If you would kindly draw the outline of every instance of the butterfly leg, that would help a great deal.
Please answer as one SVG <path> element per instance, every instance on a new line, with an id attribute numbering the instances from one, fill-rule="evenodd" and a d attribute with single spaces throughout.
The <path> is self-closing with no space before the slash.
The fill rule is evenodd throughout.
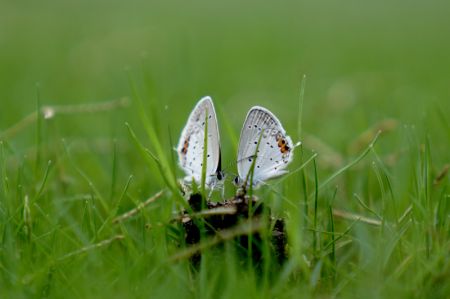
<path id="1" fill-rule="evenodd" d="M 212 185 L 209 192 L 207 200 L 208 198 L 208 201 L 211 197 L 215 187 L 215 185 Z"/>

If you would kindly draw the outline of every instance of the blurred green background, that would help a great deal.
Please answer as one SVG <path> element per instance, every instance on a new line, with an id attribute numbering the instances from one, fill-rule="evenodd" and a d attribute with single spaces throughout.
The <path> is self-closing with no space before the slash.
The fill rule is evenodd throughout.
<path id="1" fill-rule="evenodd" d="M 225 169 L 234 172 L 238 136 L 247 111 L 253 105 L 265 106 L 277 115 L 293 139 L 303 141 L 306 157 L 311 156 L 311 150 L 318 152 L 319 179 L 323 180 L 363 150 L 378 128 L 385 128 L 391 134 L 383 134 L 377 145 L 377 152 L 387 166 L 400 212 L 408 207 L 413 193 L 414 170 L 419 163 L 417 150 L 428 138 L 431 150 L 432 172 L 435 176 L 450 159 L 450 1 L 185 1 L 12 1 L 0 0 L 0 139 L 6 142 L 6 167 L 12 189 L 17 188 L 17 199 L 24 194 L 36 194 L 48 160 L 57 161 L 45 197 L 55 223 L 65 223 L 74 230 L 78 243 L 60 246 L 54 255 L 58 256 L 107 237 L 89 238 L 76 231 L 81 218 L 77 198 L 93 192 L 87 176 L 105 198 L 117 198 L 131 173 L 135 176 L 128 199 L 119 210 L 123 211 L 162 188 L 163 184 L 158 172 L 148 168 L 132 143 L 124 122 L 129 122 L 145 145 L 152 148 L 143 130 L 138 109 L 131 100 L 134 84 L 170 156 L 190 111 L 201 96 L 208 95 L 213 97 L 218 113 Z M 92 104 L 124 98 L 130 98 L 129 105 L 94 113 L 56 113 L 55 118 L 43 121 L 40 138 L 36 137 L 36 122 L 22 120 L 36 110 L 38 99 L 42 106 Z M 353 193 L 360 192 L 378 208 L 382 191 L 371 187 L 377 179 L 364 165 L 344 176 L 335 205 L 346 208 Z M 78 279 L 94 289 L 99 288 L 81 273 L 100 262 L 87 259 L 79 269 L 63 268 L 59 286 L 66 286 L 65 275 L 70 276 L 71 294 L 76 294 Z M 301 80 L 306 74 L 306 87 L 302 119 L 302 131 L 297 130 Z M 360 291 L 362 295 L 374 277 L 354 270 L 361 282 Z M 27 276 L 27 262 L 14 261 L 23 268 L 24 285 L 46 275 Z M 134 277 L 142 277 L 140 288 L 146 287 L 145 276 L 152 267 L 137 269 Z M 117 177 L 111 175 L 114 148 L 113 139 L 117 142 Z M 35 230 L 45 235 L 52 227 L 36 226 Z M 104 261 L 93 273 L 103 273 L 108 263 Z M 62 143 L 67 144 L 73 157 L 67 159 Z M 292 187 L 287 195 L 294 201 L 298 198 Z M 118 273 L 128 267 L 125 263 L 114 268 Z M 109 285 L 109 273 L 102 277 L 103 285 Z M 124 277 L 118 278 L 124 290 L 128 286 Z M 310 189 L 313 176 L 310 169 L 307 175 Z M 6 261 L 2 268 L 15 273 Z M 135 235 L 139 235 L 143 223 L 138 223 Z M 370 235 L 364 230 L 360 230 L 360 238 Z M 377 241 L 367 237 L 367 247 Z M 48 241 L 43 238 L 41 245 L 44 249 Z M 114 250 L 108 257 L 120 256 Z M 42 294 L 32 288 L 29 294 Z M 79 297 L 89 293 L 86 287 Z M 448 199 L 444 188 L 440 194 Z M 372 263 L 378 262 L 375 252 Z M 163 285 L 156 292 L 164 293 Z M 382 272 L 376 279 L 383 280 Z"/>
<path id="2" fill-rule="evenodd" d="M 220 109 L 229 112 L 221 119 L 239 127 L 249 107 L 256 104 L 268 106 L 286 122 L 295 117 L 301 77 L 306 73 L 308 80 L 305 105 L 304 126 L 306 131 L 316 134 L 338 147 L 342 147 L 361 130 L 386 117 L 399 118 L 402 122 L 420 124 L 429 107 L 448 107 L 450 67 L 450 31 L 449 4 L 445 1 L 285 1 L 278 3 L 267 1 L 126 1 L 2 1 L 0 12 L 0 98 L 2 103 L 0 127 L 6 129 L 35 108 L 36 96 L 35 84 L 39 82 L 42 104 L 84 103 L 116 98 L 130 94 L 126 69 L 138 77 L 145 71 L 152 82 L 151 91 L 159 101 L 169 106 L 168 118 L 172 114 L 184 116 L 173 120 L 176 130 L 185 121 L 184 117 L 199 97 L 206 94 L 212 95 Z M 123 119 L 117 119 L 117 125 L 122 127 Z M 88 126 L 90 132 L 97 126 Z"/>

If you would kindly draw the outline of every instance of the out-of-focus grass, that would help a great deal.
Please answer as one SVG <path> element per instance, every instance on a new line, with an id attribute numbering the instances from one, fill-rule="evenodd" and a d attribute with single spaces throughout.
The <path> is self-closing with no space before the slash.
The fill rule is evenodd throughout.
<path id="1" fill-rule="evenodd" d="M 241 297 L 312 297 L 317 295 L 347 297 L 445 297 L 449 292 L 449 179 L 444 170 L 450 161 L 450 127 L 449 86 L 450 75 L 449 4 L 443 1 L 402 1 L 398 2 L 344 1 L 225 2 L 197 1 L 189 3 L 174 0 L 159 3 L 144 1 L 79 1 L 72 3 L 45 1 L 29 3 L 0 1 L 0 289 L 1 297 Z M 173 149 L 183 124 L 196 101 L 203 95 L 212 95 L 219 115 L 225 171 L 234 174 L 238 133 L 248 109 L 253 105 L 264 105 L 278 115 L 291 137 L 297 140 L 300 85 L 303 74 L 307 76 L 301 128 L 303 147 L 297 151 L 292 171 L 308 160 L 305 169 L 256 191 L 288 225 L 290 259 L 280 271 L 272 271 L 270 280 L 264 281 L 237 262 L 230 242 L 220 251 L 206 250 L 199 272 L 189 268 L 187 262 L 171 263 L 169 258 L 179 250 L 174 241 L 177 231 L 167 225 L 180 198 L 167 183 L 175 174 L 180 176 Z M 137 206 L 162 189 L 165 194 L 126 222 L 113 224 L 113 218 Z M 164 172 L 170 179 L 164 179 L 149 152 L 164 160 Z M 368 146 L 379 130 L 383 130 L 373 148 Z M 227 197 L 235 192 L 230 183 L 226 185 Z M 366 150 L 368 155 L 352 164 Z M 137 97 L 142 99 L 144 109 L 138 105 Z M 130 136 L 126 121 L 136 137 Z M 314 163 L 309 160 L 317 152 Z"/>

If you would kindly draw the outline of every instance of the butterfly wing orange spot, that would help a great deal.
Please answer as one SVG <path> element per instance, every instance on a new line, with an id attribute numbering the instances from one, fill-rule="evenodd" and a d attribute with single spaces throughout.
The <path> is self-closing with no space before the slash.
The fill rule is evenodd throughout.
<path id="1" fill-rule="evenodd" d="M 181 151 L 182 154 L 186 155 L 188 150 L 189 142 L 189 138 L 185 140 L 183 146 L 182 150 Z"/>
<path id="2" fill-rule="evenodd" d="M 276 139 L 279 149 L 280 148 L 283 146 L 284 142 L 285 142 L 280 134 L 277 134 Z"/>
<path id="3" fill-rule="evenodd" d="M 278 145 L 279 148 L 281 153 L 284 154 L 288 152 L 289 152 L 290 148 L 286 143 L 286 140 L 279 135 L 277 135 L 276 138 Z"/>
<path id="4" fill-rule="evenodd" d="M 290 148 L 286 145 L 283 145 L 280 149 L 281 153 L 284 154 L 288 152 L 289 152 Z"/>

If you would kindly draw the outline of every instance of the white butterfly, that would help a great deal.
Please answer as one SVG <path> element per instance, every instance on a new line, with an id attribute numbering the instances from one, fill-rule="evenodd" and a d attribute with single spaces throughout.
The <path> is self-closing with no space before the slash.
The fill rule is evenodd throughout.
<path id="1" fill-rule="evenodd" d="M 207 96 L 201 99 L 194 108 L 190 115 L 186 124 L 181 134 L 177 149 L 179 159 L 179 163 L 186 175 L 184 181 L 188 183 L 194 181 L 200 185 L 203 166 L 203 154 L 205 146 L 204 141 L 205 126 L 207 121 L 207 154 L 206 177 L 206 183 L 207 187 L 213 188 L 223 177 L 221 169 L 221 161 L 220 140 L 216 115 L 213 103 L 211 98 Z"/>
<path id="2" fill-rule="evenodd" d="M 250 109 L 246 117 L 241 133 L 239 144 L 237 165 L 238 171 L 238 176 L 234 181 L 239 185 L 244 185 L 244 188 L 250 184 L 250 177 L 249 173 L 254 160 L 256 158 L 253 174 L 253 186 L 257 186 L 266 181 L 273 178 L 278 177 L 288 172 L 286 168 L 293 159 L 293 149 L 301 143 L 294 145 L 290 137 L 286 135 L 285 131 L 277 117 L 271 112 L 264 107 L 255 106 Z"/>

